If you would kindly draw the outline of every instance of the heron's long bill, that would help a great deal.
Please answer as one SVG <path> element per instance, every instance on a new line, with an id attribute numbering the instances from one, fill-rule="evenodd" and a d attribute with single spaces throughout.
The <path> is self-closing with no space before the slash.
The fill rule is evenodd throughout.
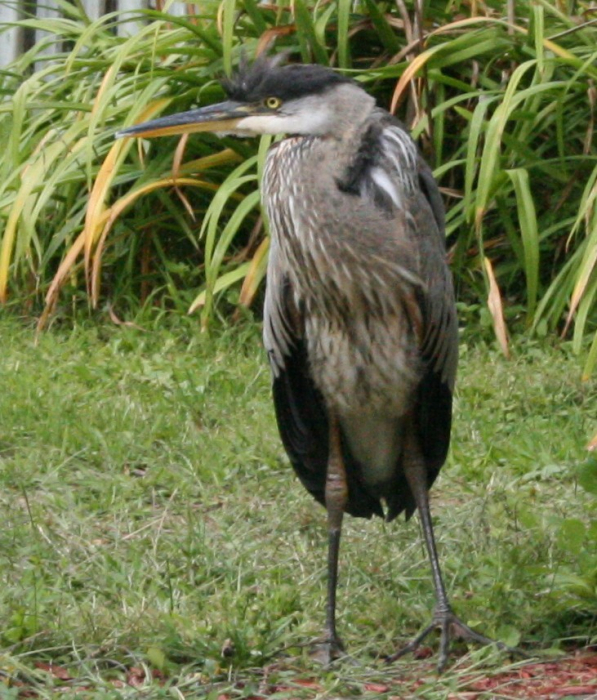
<path id="1" fill-rule="evenodd" d="M 153 137 L 202 132 L 225 132 L 234 131 L 241 120 L 250 116 L 255 116 L 260 113 L 259 106 L 229 100 L 224 102 L 209 106 L 163 117 L 129 127 L 116 133 L 116 138 L 129 137 Z"/>

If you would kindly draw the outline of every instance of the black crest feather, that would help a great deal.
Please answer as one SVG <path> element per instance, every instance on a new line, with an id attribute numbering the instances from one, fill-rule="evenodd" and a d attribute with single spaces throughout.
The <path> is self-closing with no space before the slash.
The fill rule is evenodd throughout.
<path id="1" fill-rule="evenodd" d="M 309 95 L 318 94 L 337 84 L 352 82 L 349 78 L 345 77 L 326 67 L 313 64 L 296 64 L 280 65 L 280 60 L 285 56 L 276 56 L 272 57 L 262 56 L 251 64 L 242 61 L 236 74 L 222 82 L 223 87 L 230 99 L 241 102 L 256 102 L 268 97 L 277 97 L 284 101 Z"/>

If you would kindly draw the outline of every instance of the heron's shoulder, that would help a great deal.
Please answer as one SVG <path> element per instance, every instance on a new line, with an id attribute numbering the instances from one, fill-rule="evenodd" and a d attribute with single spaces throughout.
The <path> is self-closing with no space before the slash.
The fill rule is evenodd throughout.
<path id="1" fill-rule="evenodd" d="M 417 185 L 418 159 L 419 159 L 417 147 L 404 126 L 382 109 L 375 109 L 363 126 L 353 155 L 344 173 L 337 181 L 340 190 L 349 194 L 368 197 L 379 207 L 392 214 L 396 208 L 402 208 L 404 195 L 408 196 Z"/>
<path id="2" fill-rule="evenodd" d="M 377 117 L 380 127 L 380 149 L 385 162 L 385 168 L 395 168 L 408 175 L 408 185 L 415 182 L 419 165 L 419 154 L 417 146 L 405 125 L 385 111 L 379 110 Z"/>

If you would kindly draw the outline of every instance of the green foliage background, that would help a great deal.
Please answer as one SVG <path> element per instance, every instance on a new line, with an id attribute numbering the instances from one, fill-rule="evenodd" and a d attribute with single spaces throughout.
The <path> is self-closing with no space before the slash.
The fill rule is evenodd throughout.
<path id="1" fill-rule="evenodd" d="M 424 3 L 339 0 L 264 4 L 249 0 L 184 3 L 189 15 L 175 18 L 167 9 L 125 15 L 109 14 L 94 22 L 65 0 L 62 19 L 22 19 L 22 27 L 44 33 L 35 46 L 1 73 L 0 133 L 6 146 L 0 154 L 0 299 L 45 314 L 109 302 L 120 316 L 150 305 L 159 310 L 199 308 L 204 326 L 219 311 L 252 303 L 265 272 L 267 242 L 256 191 L 266 143 L 202 136 L 183 141 L 172 138 L 146 143 L 114 142 L 113 133 L 123 126 L 156 114 L 182 110 L 221 98 L 217 77 L 231 71 L 242 50 L 250 57 L 269 46 L 294 52 L 291 57 L 328 64 L 347 71 L 408 123 L 434 168 L 448 205 L 448 242 L 464 318 L 492 325 L 505 347 L 506 329 L 540 334 L 571 332 L 576 352 L 587 346 L 585 373 L 589 373 L 597 360 L 595 297 L 597 289 L 597 149 L 594 136 L 597 66 L 597 23 L 591 3 L 542 0 L 530 3 L 436 1 Z"/>

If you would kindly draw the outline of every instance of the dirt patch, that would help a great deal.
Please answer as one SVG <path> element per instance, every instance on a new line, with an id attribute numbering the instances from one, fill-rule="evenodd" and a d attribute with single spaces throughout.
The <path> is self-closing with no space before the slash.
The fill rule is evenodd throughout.
<path id="1" fill-rule="evenodd" d="M 254 669 L 249 681 L 239 677 L 236 683 L 213 683 L 197 674 L 169 678 L 161 672 L 144 667 L 132 667 L 126 670 L 119 679 L 103 679 L 116 689 L 135 688 L 148 690 L 165 686 L 184 688 L 185 697 L 202 697 L 208 692 L 218 700 L 267 700 L 272 696 L 302 700 L 324 695 L 332 700 L 340 700 L 357 695 L 368 699 L 381 698 L 385 700 L 412 700 L 426 697 L 427 688 L 439 692 L 446 677 L 436 678 L 432 664 L 420 658 L 418 667 L 397 671 L 395 667 L 390 679 L 382 672 L 373 680 L 349 680 L 338 695 L 329 695 L 321 679 L 316 676 L 305 677 L 299 669 L 285 664 L 273 664 L 262 669 Z M 597 652 L 583 650 L 557 660 L 541 662 L 532 661 L 507 670 L 490 671 L 459 669 L 456 689 L 441 696 L 449 700 L 597 700 Z M 65 667 L 38 662 L 35 666 L 37 672 L 51 679 L 51 687 L 63 697 L 97 690 L 92 683 L 82 683 L 80 679 L 73 678 Z M 44 685 L 42 677 L 31 683 L 22 678 L 9 677 L 0 671 L 0 681 L 16 690 L 18 698 L 39 698 Z"/>
<path id="2" fill-rule="evenodd" d="M 552 700 L 559 700 L 565 698 L 597 698 L 597 653 L 579 653 L 559 661 L 526 664 L 514 672 L 500 673 L 482 680 L 471 681 L 470 692 L 456 696 L 468 700 L 477 700 L 480 691 L 484 694 L 490 692 L 502 697 L 515 698 L 548 698 Z"/>

